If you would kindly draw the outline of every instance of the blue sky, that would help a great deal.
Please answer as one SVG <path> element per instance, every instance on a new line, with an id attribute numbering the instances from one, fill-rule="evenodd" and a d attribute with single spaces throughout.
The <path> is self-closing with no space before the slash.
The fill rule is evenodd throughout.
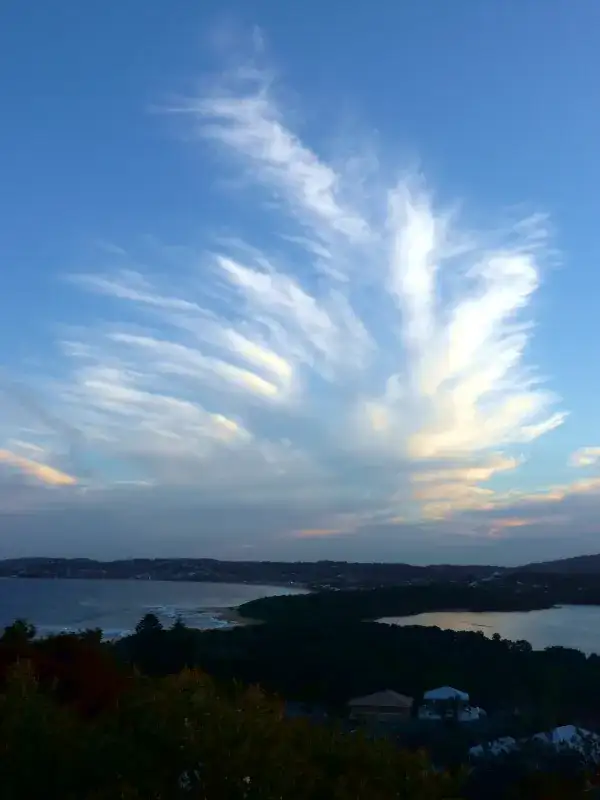
<path id="1" fill-rule="evenodd" d="M 595 85 L 600 63 L 596 39 L 600 8 L 594 0 L 515 3 L 373 2 L 283 4 L 275 1 L 83 3 L 26 0 L 6 4 L 0 18 L 0 176 L 0 368 L 0 556 L 36 554 L 117 557 L 140 555 L 515 563 L 597 551 L 600 503 L 597 344 L 600 338 L 597 215 L 600 178 L 600 102 Z"/>

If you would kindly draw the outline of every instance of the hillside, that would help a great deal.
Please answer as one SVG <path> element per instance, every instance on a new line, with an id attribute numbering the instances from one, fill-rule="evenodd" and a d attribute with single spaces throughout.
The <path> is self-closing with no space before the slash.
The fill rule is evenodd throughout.
<path id="1" fill-rule="evenodd" d="M 375 587 L 410 582 L 446 580 L 474 580 L 492 575 L 498 569 L 492 566 L 450 565 L 417 566 L 403 563 L 357 563 L 338 561 L 294 562 L 250 561 L 223 561 L 215 559 L 171 559 L 167 558 L 102 561 L 87 559 L 47 558 L 18 558 L 0 561 L 0 577 L 45 578 L 128 579 L 269 584 L 303 585 L 312 588 L 334 588 Z"/>
<path id="2" fill-rule="evenodd" d="M 291 562 L 259 561 L 227 561 L 205 558 L 143 558 L 108 561 L 80 558 L 17 558 L 0 560 L 0 577 L 43 578 L 129 579 L 296 585 L 312 589 L 333 588 L 372 588 L 410 583 L 427 583 L 437 581 L 467 582 L 520 573 L 573 574 L 600 574 L 600 555 L 587 555 L 566 559 L 535 563 L 512 568 L 489 565 L 468 565 L 446 564 L 415 565 L 399 562 L 353 562 L 337 561 Z"/>
<path id="3" fill-rule="evenodd" d="M 586 555 L 552 561 L 536 563 L 532 563 L 518 569 L 519 572 L 540 573 L 577 574 L 600 574 L 600 554 Z"/>

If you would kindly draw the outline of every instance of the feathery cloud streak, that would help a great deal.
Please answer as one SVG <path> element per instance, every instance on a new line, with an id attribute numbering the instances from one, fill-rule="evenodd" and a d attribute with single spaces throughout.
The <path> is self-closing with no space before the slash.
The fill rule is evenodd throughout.
<path id="1" fill-rule="evenodd" d="M 207 497 L 237 497 L 269 509 L 278 504 L 310 508 L 312 516 L 290 535 L 323 536 L 403 516 L 438 519 L 467 510 L 494 508 L 495 492 L 487 485 L 497 473 L 515 470 L 523 459 L 512 452 L 559 426 L 566 416 L 525 359 L 531 328 L 526 309 L 540 284 L 548 236 L 541 216 L 518 221 L 508 230 L 473 231 L 452 211 L 437 205 L 422 176 L 405 177 L 390 185 L 370 178 L 363 195 L 357 191 L 356 166 L 328 163 L 290 128 L 284 106 L 275 99 L 272 76 L 248 68 L 175 108 L 198 134 L 198 147 L 210 147 L 227 169 L 240 168 L 246 184 L 230 201 L 251 203 L 263 220 L 255 230 L 238 229 L 236 241 L 191 252 L 199 268 L 163 275 L 131 269 L 127 254 L 115 248 L 107 268 L 73 276 L 79 286 L 117 305 L 119 321 L 106 324 L 100 319 L 62 342 L 70 377 L 55 384 L 55 401 L 98 457 L 106 486 L 118 480 L 149 481 L 154 486 L 188 486 Z"/>

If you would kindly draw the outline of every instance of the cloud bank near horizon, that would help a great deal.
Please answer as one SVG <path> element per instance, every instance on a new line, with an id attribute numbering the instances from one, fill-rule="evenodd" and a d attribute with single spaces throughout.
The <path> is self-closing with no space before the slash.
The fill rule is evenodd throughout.
<path id="1" fill-rule="evenodd" d="M 434 546 L 454 537 L 493 539 L 563 529 L 574 513 L 588 519 L 600 482 L 593 477 L 534 491 L 519 490 L 519 474 L 528 467 L 528 445 L 563 425 L 567 413 L 527 356 L 532 332 L 532 303 L 552 254 L 547 218 L 538 213 L 478 230 L 457 206 L 441 203 L 421 173 L 400 171 L 391 183 L 389 164 L 374 165 L 361 151 L 346 160 L 335 150 L 327 158 L 294 130 L 295 114 L 286 105 L 272 71 L 258 67 L 255 59 L 167 110 L 195 135 L 195 146 L 216 160 L 228 177 L 230 216 L 210 240 L 187 245 L 151 241 L 143 255 L 115 244 L 103 248 L 99 268 L 73 271 L 66 280 L 95 301 L 98 316 L 84 325 L 71 326 L 57 343 L 58 368 L 35 379 L 43 415 L 15 399 L 2 425 L 0 465 L 0 513 L 35 521 L 117 512 L 135 550 L 136 525 L 174 509 L 198 520 L 195 537 L 227 542 L 228 553 L 261 541 L 264 555 L 272 541 L 361 540 L 366 558 L 378 531 L 394 537 L 400 554 L 404 537 L 423 537 Z M 587 446 L 571 457 L 573 466 L 593 467 L 600 449 Z M 236 216 L 240 203 L 251 215 Z M 76 459 L 70 430 L 77 435 Z M 168 551 L 168 525 L 162 542 Z"/>

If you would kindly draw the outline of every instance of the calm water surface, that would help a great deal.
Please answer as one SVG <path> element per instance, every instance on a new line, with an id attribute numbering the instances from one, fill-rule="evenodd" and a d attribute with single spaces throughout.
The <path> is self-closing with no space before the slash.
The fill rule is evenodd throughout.
<path id="1" fill-rule="evenodd" d="M 529 641 L 534 649 L 541 649 L 551 646 L 559 646 L 575 648 L 587 653 L 600 653 L 600 606 L 562 606 L 557 608 L 524 612 L 488 612 L 482 613 L 463 611 L 425 613 L 408 617 L 390 617 L 379 620 L 390 624 L 436 626 L 440 628 L 458 631 L 480 631 L 490 637 L 496 632 L 504 639 Z"/>
<path id="2" fill-rule="evenodd" d="M 164 624 L 170 624 L 179 616 L 189 626 L 204 629 L 221 627 L 227 624 L 219 616 L 219 610 L 238 606 L 245 602 L 266 596 L 301 593 L 299 589 L 257 585 L 210 583 L 119 580 L 90 580 L 0 579 L 0 627 L 10 624 L 17 618 L 24 618 L 33 623 L 41 634 L 65 630 L 77 630 L 94 627 L 102 628 L 106 636 L 117 636 L 131 631 L 143 615 L 149 612 L 155 613 Z"/>

